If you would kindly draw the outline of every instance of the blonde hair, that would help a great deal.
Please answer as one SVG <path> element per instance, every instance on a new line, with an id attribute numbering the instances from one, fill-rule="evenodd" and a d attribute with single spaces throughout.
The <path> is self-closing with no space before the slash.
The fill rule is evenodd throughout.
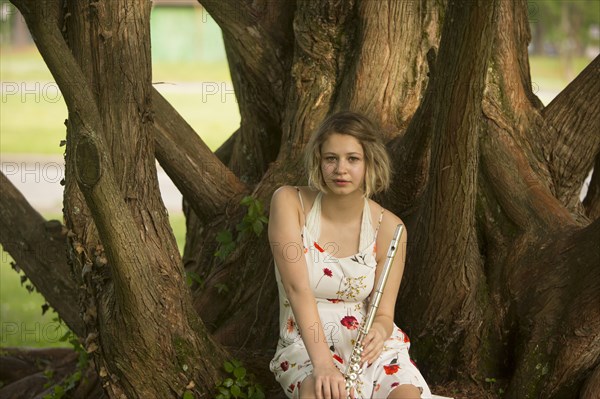
<path id="1" fill-rule="evenodd" d="M 369 119 L 362 115 L 349 111 L 345 111 L 331 115 L 324 120 L 309 141 L 305 149 L 305 167 L 308 174 L 308 185 L 325 193 L 326 187 L 321 168 L 321 145 L 333 134 L 349 135 L 357 139 L 362 146 L 364 153 L 365 165 L 364 188 L 364 196 L 368 198 L 372 195 L 387 190 L 390 184 L 391 176 L 391 164 L 389 156 L 381 137 L 381 133 Z"/>

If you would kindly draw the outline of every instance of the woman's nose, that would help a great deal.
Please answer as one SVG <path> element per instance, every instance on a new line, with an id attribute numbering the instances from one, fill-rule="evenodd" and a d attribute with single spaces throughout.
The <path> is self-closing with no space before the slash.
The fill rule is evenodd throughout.
<path id="1" fill-rule="evenodd" d="M 341 173 L 346 171 L 346 166 L 347 168 L 346 162 L 343 160 L 339 160 L 336 165 L 336 172 Z"/>

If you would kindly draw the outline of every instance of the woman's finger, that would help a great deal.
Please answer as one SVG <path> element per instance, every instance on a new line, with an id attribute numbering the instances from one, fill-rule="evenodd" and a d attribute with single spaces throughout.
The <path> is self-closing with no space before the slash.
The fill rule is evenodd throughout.
<path id="1" fill-rule="evenodd" d="M 322 384 L 323 398 L 326 399 L 331 399 L 331 389 L 329 381 L 327 380 Z"/>
<path id="2" fill-rule="evenodd" d="M 331 397 L 332 399 L 336 399 L 340 398 L 338 383 L 337 382 L 332 380 L 329 385 L 330 385 Z"/>
<path id="3" fill-rule="evenodd" d="M 315 379 L 315 388 L 316 398 L 319 399 L 323 399 L 323 397 L 322 393 L 323 389 L 322 382 L 320 378 L 316 378 L 318 379 Z"/>
<path id="4" fill-rule="evenodd" d="M 348 396 L 348 392 L 345 385 L 346 384 L 345 379 L 341 381 L 340 382 L 338 386 L 339 394 L 339 398 L 342 399 L 347 399 Z"/>

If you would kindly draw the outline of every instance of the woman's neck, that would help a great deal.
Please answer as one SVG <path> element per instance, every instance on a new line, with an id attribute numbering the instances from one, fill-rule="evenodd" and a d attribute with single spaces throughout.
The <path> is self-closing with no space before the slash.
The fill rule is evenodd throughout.
<path id="1" fill-rule="evenodd" d="M 338 195 L 331 193 L 323 194 L 321 201 L 321 211 L 323 216 L 335 223 L 345 224 L 352 223 L 356 218 L 361 216 L 364 206 L 364 197 L 361 191 L 357 191 L 347 195 Z"/>

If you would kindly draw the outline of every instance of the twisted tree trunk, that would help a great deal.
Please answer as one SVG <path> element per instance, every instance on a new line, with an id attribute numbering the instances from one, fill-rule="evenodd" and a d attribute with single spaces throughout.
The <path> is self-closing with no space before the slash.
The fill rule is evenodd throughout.
<path id="1" fill-rule="evenodd" d="M 208 396 L 220 377 L 218 367 L 224 358 L 223 344 L 238 358 L 253 352 L 268 380 L 267 362 L 277 340 L 277 295 L 269 247 L 264 235 L 245 234 L 226 257 L 215 257 L 217 233 L 228 230 L 234 233 L 248 210 L 239 201 L 249 194 L 268 208 L 270 196 L 279 185 L 304 183 L 300 152 L 323 117 L 342 108 L 362 112 L 381 125 L 396 169 L 391 190 L 377 199 L 404 219 L 410 239 L 405 273 L 395 319 L 412 336 L 412 355 L 430 383 L 497 381 L 493 391 L 505 390 L 504 398 L 593 398 L 600 388 L 600 199 L 600 144 L 598 115 L 600 100 L 600 57 L 596 59 L 546 108 L 532 92 L 527 50 L 530 37 L 525 0 L 461 1 L 267 1 L 201 0 L 221 28 L 242 118 L 240 129 L 213 155 L 173 108 L 151 88 L 147 5 L 144 1 L 75 3 L 16 1 L 66 99 L 69 109 L 65 206 L 71 267 L 82 290 L 68 297 L 81 297 L 84 333 L 108 395 L 176 397 L 187 388 Z M 156 186 L 155 155 L 183 194 L 188 228 L 183 262 L 179 257 Z M 1 221 L 29 240 L 18 227 L 19 215 L 3 211 Z M 201 277 L 188 294 L 181 266 Z M 595 168 L 585 201 L 578 199 L 584 179 Z M 57 309 L 69 307 L 46 295 Z M 46 278 L 59 280 L 52 272 Z"/>

